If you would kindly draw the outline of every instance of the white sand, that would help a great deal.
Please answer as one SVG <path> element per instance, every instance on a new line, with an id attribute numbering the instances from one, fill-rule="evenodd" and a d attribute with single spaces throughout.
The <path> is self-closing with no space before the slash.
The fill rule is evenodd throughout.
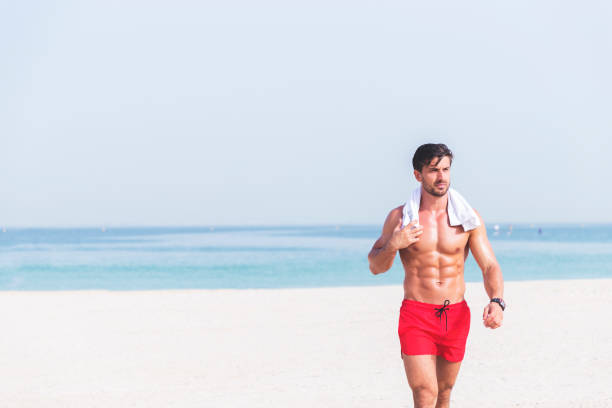
<path id="1" fill-rule="evenodd" d="M 403 291 L 400 286 L 375 287 L 265 290 L 200 290 L 119 292 L 97 291 L 52 292 L 0 292 L 0 368 L 0 406 L 5 407 L 412 407 L 412 400 L 403 369 L 397 335 L 397 319 Z M 466 298 L 472 310 L 472 324 L 466 355 L 452 398 L 452 407 L 612 407 L 612 280 L 507 282 L 505 297 L 509 305 L 503 327 L 494 331 L 483 327 L 481 317 L 487 298 L 482 284 L 469 284 Z"/>

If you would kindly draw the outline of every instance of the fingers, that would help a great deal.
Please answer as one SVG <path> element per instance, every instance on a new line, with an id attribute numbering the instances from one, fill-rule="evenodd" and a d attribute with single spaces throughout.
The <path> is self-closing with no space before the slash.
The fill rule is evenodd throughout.
<path id="1" fill-rule="evenodd" d="M 503 318 L 503 315 L 501 315 L 501 312 L 495 313 L 495 309 L 491 309 L 491 303 L 484 308 L 483 315 L 483 322 L 484 326 L 488 328 L 495 329 L 501 326 Z"/>
<path id="2" fill-rule="evenodd" d="M 423 229 L 420 225 L 419 227 L 416 227 L 410 231 L 409 232 L 409 238 L 411 243 L 414 243 L 419 241 L 420 240 L 419 236 L 422 235 L 423 231 Z"/>
<path id="3" fill-rule="evenodd" d="M 400 218 L 398 226 L 399 229 L 402 230 L 408 227 L 408 230 L 410 230 L 416 221 L 417 220 L 414 220 L 409 223 L 405 226 L 403 226 L 403 225 L 404 217 Z"/>
<path id="4" fill-rule="evenodd" d="M 423 226 L 418 224 L 418 220 L 413 220 L 404 226 L 402 226 L 403 224 L 404 219 L 400 217 L 398 224 L 401 230 L 402 229 L 406 229 L 411 232 L 414 231 L 418 231 L 423 229 Z"/>
<path id="5" fill-rule="evenodd" d="M 397 231 L 402 230 L 403 226 L 402 228 L 403 221 L 403 217 L 400 217 L 397 224 L 394 229 L 394 231 Z"/>
<path id="6" fill-rule="evenodd" d="M 499 322 L 495 319 L 491 317 L 486 321 L 486 327 L 488 327 L 492 329 L 496 328 L 500 326 Z"/>
<path id="7" fill-rule="evenodd" d="M 418 233 L 419 235 L 421 234 L 423 230 L 423 226 L 419 225 L 418 224 L 416 220 L 414 220 L 402 227 L 402 220 L 400 220 L 398 224 L 398 226 L 404 233 L 404 230 L 407 235 L 412 235 Z"/>
<path id="8" fill-rule="evenodd" d="M 501 326 L 501 322 L 500 322 L 493 320 L 486 326 L 492 329 L 495 329 L 500 327 Z"/>
<path id="9" fill-rule="evenodd" d="M 487 319 L 483 322 L 485 327 L 493 329 L 497 328 L 501 326 L 501 322 L 500 322 L 495 319 L 491 317 L 488 319 Z"/>
<path id="10" fill-rule="evenodd" d="M 411 232 L 411 234 L 410 238 L 413 243 L 418 241 L 420 240 L 419 236 L 424 232 L 421 230 L 419 231 L 415 231 Z"/>
<path id="11" fill-rule="evenodd" d="M 400 219 L 393 232 L 393 235 L 397 237 L 398 247 L 400 249 L 405 248 L 418 241 L 419 241 L 419 237 L 423 232 L 423 227 L 419 225 L 417 220 L 414 220 L 405 226 L 401 226 L 403 225 L 402 219 Z"/>
<path id="12" fill-rule="evenodd" d="M 423 233 L 423 226 L 418 224 L 416 220 L 414 220 L 409 224 L 407 225 L 407 229 L 408 233 L 414 236 L 417 236 Z"/>
<path id="13" fill-rule="evenodd" d="M 412 220 L 408 225 L 410 228 L 410 230 L 418 229 L 422 229 L 422 226 L 418 224 L 418 221 L 416 220 Z"/>

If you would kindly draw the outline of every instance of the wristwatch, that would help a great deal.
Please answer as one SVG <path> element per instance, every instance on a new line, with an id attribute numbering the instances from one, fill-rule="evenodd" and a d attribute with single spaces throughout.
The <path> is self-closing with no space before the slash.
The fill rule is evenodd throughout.
<path id="1" fill-rule="evenodd" d="M 489 301 L 491 302 L 495 302 L 495 303 L 499 304 L 503 312 L 505 309 L 506 305 L 503 299 L 499 298 L 493 298 Z"/>

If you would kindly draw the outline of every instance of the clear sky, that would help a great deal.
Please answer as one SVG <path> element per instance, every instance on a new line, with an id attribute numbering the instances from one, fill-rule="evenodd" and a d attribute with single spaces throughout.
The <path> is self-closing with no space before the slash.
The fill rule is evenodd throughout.
<path id="1" fill-rule="evenodd" d="M 0 2 L 0 226 L 72 226 L 368 223 L 381 225 L 390 208 L 402 204 L 416 185 L 411 168 L 412 153 L 423 142 L 445 142 L 455 153 L 451 182 L 489 222 L 612 222 L 611 164 L 612 150 L 612 4 L 608 1 L 373 1 L 122 1 L 91 1 Z"/>

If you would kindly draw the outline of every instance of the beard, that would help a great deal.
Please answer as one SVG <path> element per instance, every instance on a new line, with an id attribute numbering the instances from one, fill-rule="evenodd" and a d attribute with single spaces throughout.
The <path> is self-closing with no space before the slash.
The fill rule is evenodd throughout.
<path id="1" fill-rule="evenodd" d="M 450 183 L 447 184 L 445 189 L 442 191 L 436 188 L 435 185 L 429 185 L 424 182 L 422 184 L 426 192 L 434 196 L 438 197 L 442 197 L 447 193 L 449 188 L 450 188 Z"/>

